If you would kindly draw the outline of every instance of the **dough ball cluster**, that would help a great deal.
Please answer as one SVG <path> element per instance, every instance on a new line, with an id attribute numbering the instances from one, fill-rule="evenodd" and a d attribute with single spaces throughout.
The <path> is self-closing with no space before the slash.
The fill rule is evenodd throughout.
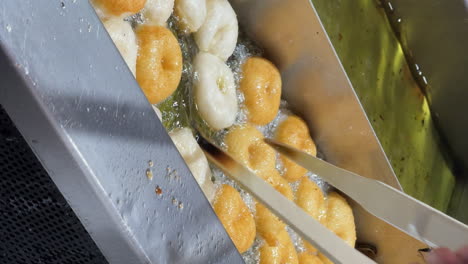
<path id="1" fill-rule="evenodd" d="M 170 16 L 173 10 L 174 0 L 91 0 L 105 27 L 129 68 L 137 80 L 144 93 L 151 104 L 159 103 L 171 95 L 176 89 L 180 81 L 182 72 L 182 53 L 176 38 L 169 29 L 165 28 L 166 21 Z M 135 33 L 130 23 L 123 19 L 138 12 L 142 13 L 145 19 L 143 25 L 138 25 Z"/>
<path id="2" fill-rule="evenodd" d="M 279 173 L 275 168 L 276 158 L 274 150 L 263 141 L 263 134 L 251 125 L 241 125 L 232 127 L 228 132 L 225 138 L 225 142 L 229 153 L 240 162 L 255 172 L 258 176 L 263 178 L 279 192 L 290 200 L 294 200 L 294 194 L 290 185 Z M 286 230 L 286 225 L 280 220 L 263 205 L 260 203 L 256 203 L 255 221 L 258 235 L 265 240 L 265 244 L 260 247 L 260 263 L 298 263 L 297 256 L 293 243 Z"/>
<path id="3" fill-rule="evenodd" d="M 344 198 L 334 191 L 326 197 L 317 185 L 305 176 L 307 170 L 279 154 L 279 160 L 285 169 L 280 173 L 276 168 L 277 156 L 274 150 L 263 141 L 264 136 L 257 127 L 268 125 L 278 114 L 280 106 L 282 83 L 280 72 L 272 62 L 260 57 L 249 57 L 243 63 L 238 88 L 232 71 L 226 63 L 236 47 L 238 35 L 238 23 L 236 15 L 228 0 L 91 0 L 106 29 L 160 120 L 162 115 L 155 105 L 167 99 L 178 87 L 182 76 L 183 58 L 177 37 L 165 26 L 173 11 L 179 26 L 186 34 L 192 34 L 200 51 L 193 60 L 194 77 L 192 95 L 200 116 L 212 130 L 227 130 L 224 140 L 227 151 L 288 199 L 295 202 L 312 217 L 324 225 L 351 246 L 356 242 L 356 232 L 351 208 Z M 304 243 L 305 251 L 298 254 L 283 222 L 263 205 L 256 202 L 254 215 L 249 210 L 238 191 L 229 185 L 223 184 L 217 190 L 211 180 L 212 174 L 207 160 L 189 128 L 179 128 L 168 133 L 205 195 L 212 203 L 214 210 L 239 252 L 243 253 L 251 247 L 257 234 L 264 241 L 259 250 L 261 264 L 320 264 L 332 262 L 308 243 Z M 279 124 L 274 136 L 276 140 L 304 151 L 316 156 L 316 147 L 305 122 L 297 116 L 291 115 Z M 239 109 L 237 92 L 243 93 L 246 118 L 246 124 L 235 124 Z M 143 23 L 134 27 L 124 19 L 139 12 L 143 16 Z M 295 193 L 291 187 L 290 183 L 300 181 Z"/>
<path id="4" fill-rule="evenodd" d="M 236 46 L 238 34 L 238 22 L 235 13 L 230 4 L 227 0 L 176 0 L 176 14 L 178 15 L 180 24 L 189 32 L 194 32 L 194 39 L 200 51 L 196 58 L 194 63 L 195 71 L 195 87 L 194 92 L 199 114 L 213 130 L 218 130 L 227 128 L 233 125 L 238 111 L 238 104 L 234 79 L 231 69 L 224 63 L 232 54 Z"/>

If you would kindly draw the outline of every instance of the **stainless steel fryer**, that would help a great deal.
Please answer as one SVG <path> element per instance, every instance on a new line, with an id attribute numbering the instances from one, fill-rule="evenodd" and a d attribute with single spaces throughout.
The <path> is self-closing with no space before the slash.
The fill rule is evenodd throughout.
<path id="1" fill-rule="evenodd" d="M 0 103 L 61 193 L 108 263 L 242 263 L 240 257 L 129 71 L 88 2 L 73 0 L 3 0 L 0 4 L 0 46 L 1 55 Z M 281 71 L 283 79 L 283 94 L 293 108 L 307 120 L 316 143 L 329 162 L 364 176 L 378 179 L 398 188 L 399 184 L 373 131 L 311 3 L 305 0 L 232 0 L 240 24 L 265 50 Z M 370 215 L 356 205 L 354 211 L 358 228 L 358 242 L 374 245 L 378 249 L 376 261 L 386 263 L 423 262 L 417 250 L 425 246 Z M 0 219 L 1 226 L 15 226 L 24 233 L 29 223 L 10 222 Z M 75 239 L 65 230 L 53 230 L 60 239 Z M 145 174 L 151 159 L 154 163 L 152 181 L 148 180 Z M 8 239 L 6 243 L 12 243 L 8 250 L 26 246 Z M 67 221 L 75 216 L 69 214 L 58 216 Z M 154 192 L 158 186 L 163 193 L 160 197 Z M 30 247 L 35 241 L 22 241 Z M 184 205 L 182 210 L 177 206 L 180 201 Z M 21 167 L 19 163 L 12 162 L 13 166 Z M 32 222 L 30 226 L 33 234 L 35 229 Z M 5 252 L 10 257 L 14 252 Z M 89 263 L 76 261 L 71 263 Z"/>
<path id="2" fill-rule="evenodd" d="M 135 81 L 92 8 L 87 1 L 7 0 L 0 3 L 0 29 L 1 61 L 0 102 L 59 190 L 103 255 L 109 263 L 135 264 L 140 263 L 241 263 L 242 259 L 230 240 L 160 122 Z M 56 213 L 63 222 L 71 222 L 74 217 L 55 212 L 46 206 L 46 202 L 21 193 L 18 188 L 15 196 L 43 210 L 39 213 L 44 216 L 50 236 L 56 236 L 56 240 L 46 240 L 40 237 L 38 220 L 32 219 L 28 222 L 22 220 L 28 213 L 16 212 L 16 218 L 1 217 L 0 225 L 8 227 L 1 238 L 8 250 L 0 258 L 1 263 L 90 263 L 86 258 L 60 258 L 60 255 L 75 255 L 73 246 L 56 254 L 47 254 L 65 240 L 78 240 L 83 235 L 68 228 L 54 229 L 55 223 L 48 214 Z M 38 234 L 37 240 L 17 241 L 3 235 L 30 232 Z M 36 179 L 25 174 L 20 160 L 15 160 L 19 175 L 33 183 Z M 154 162 L 153 180 L 149 181 L 146 175 L 150 160 Z M 22 248 L 31 248 L 34 253 L 20 254 Z M 6 209 L 12 206 L 8 199 L 4 201 Z M 154 192 L 157 187 L 163 192 L 160 196 Z M 178 205 L 179 201 L 183 203 L 183 210 Z M 1 177 L 10 177 L 2 172 Z"/>

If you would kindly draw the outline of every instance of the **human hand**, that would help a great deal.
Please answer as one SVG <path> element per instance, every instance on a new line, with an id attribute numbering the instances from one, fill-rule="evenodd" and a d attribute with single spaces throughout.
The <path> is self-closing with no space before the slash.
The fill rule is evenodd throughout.
<path id="1" fill-rule="evenodd" d="M 433 249 L 427 258 L 427 262 L 430 264 L 468 264 L 468 246 L 465 246 L 454 252 L 447 248 L 439 248 Z"/>

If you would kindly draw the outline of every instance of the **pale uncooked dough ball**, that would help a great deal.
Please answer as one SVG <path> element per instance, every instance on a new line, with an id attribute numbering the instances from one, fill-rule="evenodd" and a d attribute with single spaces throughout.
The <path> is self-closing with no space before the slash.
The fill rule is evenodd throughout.
<path id="1" fill-rule="evenodd" d="M 136 71 L 136 64 L 138 48 L 135 34 L 130 24 L 121 18 L 114 17 L 104 21 L 104 25 L 106 29 L 127 65 L 132 72 L 135 77 Z"/>

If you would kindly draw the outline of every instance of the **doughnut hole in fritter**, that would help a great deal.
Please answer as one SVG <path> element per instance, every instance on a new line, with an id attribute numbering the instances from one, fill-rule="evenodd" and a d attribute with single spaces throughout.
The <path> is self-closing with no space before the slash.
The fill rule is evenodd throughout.
<path id="1" fill-rule="evenodd" d="M 274 119 L 278 112 L 280 104 L 282 83 L 280 74 L 277 68 L 272 63 L 265 59 L 260 57 L 249 57 L 242 66 L 242 78 L 240 82 L 240 89 L 243 93 L 245 98 L 245 106 L 247 110 L 247 118 L 249 122 L 258 125 L 266 125 Z"/>
<path id="2" fill-rule="evenodd" d="M 267 181 L 271 181 L 271 177 L 276 173 L 275 164 L 276 166 L 276 157 L 273 149 L 263 141 L 263 134 L 253 126 L 248 124 L 246 125 L 239 125 L 231 127 L 225 138 L 225 143 L 227 147 L 227 151 L 236 159 L 241 162 L 259 176 Z"/>
<path id="3" fill-rule="evenodd" d="M 138 41 L 140 46 L 136 66 L 136 78 L 145 95 L 151 104 L 159 103 L 171 95 L 176 89 L 180 81 L 182 72 L 182 54 L 177 39 L 169 29 L 161 26 L 144 25 L 138 27 L 136 31 Z"/>

